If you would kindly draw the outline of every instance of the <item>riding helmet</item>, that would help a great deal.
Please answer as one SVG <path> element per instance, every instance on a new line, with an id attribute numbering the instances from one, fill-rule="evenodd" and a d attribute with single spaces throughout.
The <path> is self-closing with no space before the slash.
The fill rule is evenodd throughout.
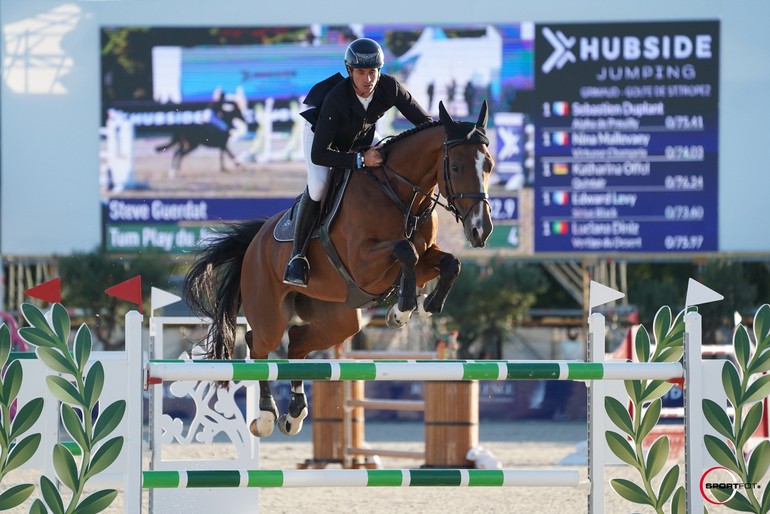
<path id="1" fill-rule="evenodd" d="M 345 63 L 346 67 L 355 68 L 381 68 L 384 64 L 384 54 L 382 49 L 376 41 L 368 38 L 359 38 L 352 42 L 347 48 L 345 55 Z"/>

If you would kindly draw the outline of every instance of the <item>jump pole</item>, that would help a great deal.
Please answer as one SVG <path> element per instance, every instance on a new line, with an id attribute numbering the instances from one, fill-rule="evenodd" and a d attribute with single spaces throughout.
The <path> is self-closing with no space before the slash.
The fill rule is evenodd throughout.
<path id="1" fill-rule="evenodd" d="M 154 384 L 163 381 L 181 381 L 204 380 L 208 381 L 305 380 L 429 381 L 482 380 L 500 381 L 513 380 L 639 380 L 643 379 L 666 380 L 683 377 L 683 366 L 679 363 L 649 363 L 554 361 L 520 361 L 510 360 L 488 361 L 463 360 L 451 361 L 428 361 L 370 360 L 342 361 L 329 359 L 307 360 L 214 360 L 198 361 L 176 360 L 149 360 L 147 367 L 147 383 Z"/>
<path id="2" fill-rule="evenodd" d="M 403 487 L 437 486 L 468 487 L 522 486 L 531 487 L 577 487 L 581 485 L 580 473 L 576 470 L 504 469 L 377 469 L 259 470 L 184 471 L 142 471 L 143 488 L 209 488 L 226 487 L 233 488 L 256 487 L 374 487 L 382 486 Z"/>

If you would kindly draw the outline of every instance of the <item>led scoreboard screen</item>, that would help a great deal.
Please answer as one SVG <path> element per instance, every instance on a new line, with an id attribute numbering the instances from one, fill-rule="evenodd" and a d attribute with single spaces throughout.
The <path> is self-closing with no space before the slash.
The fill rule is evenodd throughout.
<path id="1" fill-rule="evenodd" d="M 669 23 L 561 24 L 537 25 L 535 34 L 536 160 L 534 192 L 534 252 L 658 252 L 662 253 L 718 251 L 718 116 L 719 84 L 719 23 L 714 21 Z"/>

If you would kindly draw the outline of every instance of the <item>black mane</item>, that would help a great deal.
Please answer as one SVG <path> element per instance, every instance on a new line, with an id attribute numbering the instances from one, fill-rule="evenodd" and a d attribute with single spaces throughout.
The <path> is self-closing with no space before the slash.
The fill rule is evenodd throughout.
<path id="1" fill-rule="evenodd" d="M 382 151 L 386 151 L 390 146 L 416 133 L 424 130 L 430 128 L 441 125 L 441 121 L 430 121 L 414 127 L 400 133 L 394 136 L 385 139 L 382 145 Z"/>

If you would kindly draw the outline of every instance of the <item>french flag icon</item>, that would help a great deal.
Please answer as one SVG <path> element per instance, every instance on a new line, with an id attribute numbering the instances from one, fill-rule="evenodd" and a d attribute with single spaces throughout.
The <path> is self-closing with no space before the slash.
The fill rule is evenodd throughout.
<path id="1" fill-rule="evenodd" d="M 559 101 L 552 104 L 552 111 L 554 115 L 559 116 L 565 116 L 569 115 L 570 110 L 569 109 L 569 102 Z"/>
<path id="2" fill-rule="evenodd" d="M 552 194 L 552 200 L 554 204 L 559 205 L 567 205 L 569 202 L 569 193 L 565 191 L 554 191 Z"/>
<path id="3" fill-rule="evenodd" d="M 565 146 L 569 144 L 569 133 L 565 131 L 557 131 L 552 133 L 552 138 L 553 144 L 561 146 Z"/>

